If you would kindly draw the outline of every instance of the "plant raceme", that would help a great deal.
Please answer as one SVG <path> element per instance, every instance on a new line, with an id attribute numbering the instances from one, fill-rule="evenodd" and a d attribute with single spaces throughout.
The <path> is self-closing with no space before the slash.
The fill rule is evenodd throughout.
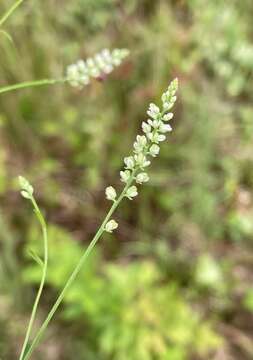
<path id="1" fill-rule="evenodd" d="M 25 178 L 19 176 L 21 191 L 21 195 L 25 198 L 31 200 L 38 218 L 41 224 L 44 236 L 44 251 L 43 274 L 40 287 L 33 309 L 24 345 L 19 360 L 28 360 L 44 334 L 47 327 L 62 301 L 68 289 L 74 281 L 91 252 L 104 232 L 111 233 L 118 228 L 118 224 L 115 220 L 111 218 L 116 209 L 124 198 L 132 200 L 138 195 L 138 191 L 137 187 L 134 183 L 141 185 L 149 181 L 149 177 L 146 171 L 147 167 L 151 164 L 151 159 L 157 156 L 160 150 L 160 143 L 166 139 L 166 133 L 171 132 L 172 128 L 168 122 L 173 118 L 173 114 L 171 110 L 176 100 L 176 94 L 178 87 L 178 80 L 174 79 L 170 84 L 161 97 L 162 103 L 161 107 L 151 103 L 147 112 L 149 118 L 142 123 L 142 128 L 143 134 L 137 136 L 133 146 L 132 154 L 124 159 L 124 168 L 120 173 L 121 180 L 125 185 L 119 195 L 112 186 L 106 188 L 105 193 L 108 200 L 113 202 L 101 225 L 71 274 L 53 306 L 32 341 L 28 346 L 32 325 L 34 320 L 39 299 L 44 285 L 47 263 L 47 235 L 45 222 L 34 199 L 33 192 L 33 188 Z M 69 68 L 68 71 L 73 86 L 81 86 L 86 84 L 90 77 L 97 76 L 101 73 L 112 71 L 113 66 L 117 66 L 127 54 L 123 50 L 112 53 L 109 58 L 109 53 L 104 51 L 92 62 L 87 60 L 86 63 L 79 63 Z"/>
<path id="2" fill-rule="evenodd" d="M 112 72 L 114 68 L 120 65 L 125 57 L 128 56 L 129 52 L 127 49 L 114 49 L 112 52 L 107 49 L 103 49 L 100 53 L 96 54 L 93 58 L 88 58 L 86 61 L 80 60 L 75 64 L 69 65 L 67 69 L 67 74 L 66 79 L 72 86 L 77 87 L 82 87 L 89 84 L 91 78 L 99 78 Z"/>
<path id="3" fill-rule="evenodd" d="M 169 111 L 173 106 L 176 100 L 176 94 L 178 86 L 178 81 L 176 78 L 169 86 L 166 92 L 162 96 L 162 110 L 155 104 L 151 103 L 147 112 L 149 119 L 145 122 L 142 123 L 143 135 L 137 135 L 136 139 L 133 145 L 133 153 L 124 159 L 125 169 L 120 172 L 120 177 L 122 182 L 126 183 L 126 187 L 123 191 L 123 197 L 126 197 L 131 200 L 139 194 L 136 186 L 131 184 L 135 182 L 140 185 L 149 181 L 149 177 L 145 170 L 151 163 L 150 158 L 155 157 L 159 154 L 160 148 L 160 142 L 163 142 L 166 138 L 166 133 L 172 131 L 172 127 L 167 122 L 173 118 L 173 113 Z M 112 201 L 117 202 L 117 194 L 115 189 L 111 186 L 108 186 L 105 191 L 107 199 Z M 105 227 L 105 230 L 110 232 L 117 228 L 115 220 L 113 226 Z"/>
<path id="4" fill-rule="evenodd" d="M 92 78 L 98 79 L 103 78 L 110 73 L 117 67 L 121 64 L 124 59 L 128 56 L 130 50 L 124 49 L 114 49 L 111 51 L 108 49 L 104 49 L 92 57 L 87 59 L 86 61 L 82 60 L 78 60 L 77 63 L 69 65 L 66 70 L 66 74 L 65 77 L 58 79 L 44 79 L 19 83 L 2 87 L 0 87 L 0 94 L 3 93 L 25 88 L 42 86 L 47 85 L 53 85 L 59 83 L 69 83 L 71 86 L 80 88 L 80 89 L 89 84 Z"/>

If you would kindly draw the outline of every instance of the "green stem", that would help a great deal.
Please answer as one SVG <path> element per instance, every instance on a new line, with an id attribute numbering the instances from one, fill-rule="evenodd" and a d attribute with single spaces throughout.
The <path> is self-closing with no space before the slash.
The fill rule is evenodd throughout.
<path id="1" fill-rule="evenodd" d="M 47 271 L 48 261 L 48 243 L 47 228 L 46 223 L 34 198 L 32 197 L 31 196 L 31 201 L 34 207 L 34 210 L 42 229 L 44 245 L 44 260 L 43 265 L 42 276 L 40 284 L 35 301 L 33 307 L 27 330 L 25 338 L 20 355 L 19 360 L 22 360 L 26 351 L 27 346 L 31 333 L 33 325 L 35 319 L 38 306 L 45 283 Z"/>
<path id="2" fill-rule="evenodd" d="M 25 88 L 42 86 L 47 85 L 51 85 L 59 83 L 63 83 L 67 81 L 67 79 L 41 79 L 43 80 L 38 80 L 25 82 L 16 84 L 10 85 L 4 87 L 0 87 L 0 94 L 3 93 Z"/>
<path id="3" fill-rule="evenodd" d="M 132 172 L 132 174 L 121 193 L 118 198 L 113 204 L 107 214 L 105 218 L 97 232 L 87 248 L 80 259 L 65 285 L 59 296 L 54 304 L 51 309 L 42 325 L 38 331 L 30 347 L 26 353 L 22 360 L 28 360 L 41 339 L 49 323 L 57 310 L 63 299 L 68 289 L 73 283 L 88 257 L 97 243 L 104 231 L 105 226 L 110 219 L 112 215 L 119 205 L 122 199 L 123 199 L 135 176 L 137 169 Z"/>
<path id="4" fill-rule="evenodd" d="M 0 20 L 0 27 L 2 26 L 9 17 L 21 4 L 24 0 L 17 0 L 6 12 L 2 17 Z"/>

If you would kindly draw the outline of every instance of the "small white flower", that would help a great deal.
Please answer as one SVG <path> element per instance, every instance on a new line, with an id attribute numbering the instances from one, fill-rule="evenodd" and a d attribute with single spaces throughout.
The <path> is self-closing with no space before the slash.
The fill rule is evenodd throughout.
<path id="1" fill-rule="evenodd" d="M 164 141 L 166 138 L 166 136 L 164 135 L 160 135 L 160 134 L 156 132 L 154 133 L 147 134 L 149 135 L 149 138 L 152 142 L 157 143 Z"/>
<path id="2" fill-rule="evenodd" d="M 152 103 L 151 103 L 147 112 L 147 113 L 152 119 L 156 119 L 158 118 L 160 114 L 160 110 L 159 107 Z"/>
<path id="3" fill-rule="evenodd" d="M 145 136 L 143 135 L 137 135 L 136 141 L 142 146 L 144 147 L 147 143 L 147 140 Z"/>
<path id="4" fill-rule="evenodd" d="M 168 124 L 166 124 L 162 123 L 159 128 L 159 131 L 162 133 L 166 133 L 172 131 L 172 127 Z"/>
<path id="5" fill-rule="evenodd" d="M 137 187 L 133 185 L 133 186 L 130 187 L 127 191 L 125 196 L 129 198 L 131 201 L 132 199 L 132 198 L 137 196 L 138 195 L 137 188 Z"/>
<path id="6" fill-rule="evenodd" d="M 113 219 L 108 222 L 107 223 L 105 226 L 105 231 L 111 233 L 112 233 L 112 231 L 118 228 L 118 223 L 114 220 Z"/>
<path id="7" fill-rule="evenodd" d="M 150 111 L 152 111 L 154 113 L 158 114 L 160 111 L 159 107 L 153 103 L 150 103 L 149 107 Z"/>
<path id="8" fill-rule="evenodd" d="M 98 53 L 100 54 L 95 55 L 95 61 L 97 65 L 101 68 L 103 68 L 104 64 L 105 66 L 105 61 L 103 57 L 102 53 Z"/>
<path id="9" fill-rule="evenodd" d="M 147 139 L 143 134 L 142 136 L 138 135 L 137 134 L 136 142 L 134 144 L 134 148 L 137 153 L 142 152 L 147 143 Z"/>
<path id="10" fill-rule="evenodd" d="M 78 70 L 81 72 L 88 73 L 88 70 L 86 65 L 84 61 L 82 60 L 78 60 L 76 65 L 77 65 Z"/>
<path id="11" fill-rule="evenodd" d="M 101 56 L 104 60 L 109 61 L 110 61 L 111 57 L 111 55 L 109 49 L 106 48 L 101 51 Z M 116 48 L 114 51 L 115 53 Z"/>
<path id="12" fill-rule="evenodd" d="M 121 63 L 123 59 L 129 55 L 129 50 L 127 49 L 114 49 L 112 52 L 112 60 L 117 67 L 120 63 Z"/>
<path id="13" fill-rule="evenodd" d="M 163 103 L 163 109 L 167 111 L 171 109 L 173 106 L 175 104 L 167 101 Z"/>
<path id="14" fill-rule="evenodd" d="M 153 142 L 158 143 L 158 138 L 157 140 L 158 134 L 159 133 L 153 132 L 151 133 L 150 134 L 149 132 L 148 137 L 152 143 Z"/>
<path id="15" fill-rule="evenodd" d="M 127 169 L 133 169 L 135 165 L 135 162 L 133 157 L 131 156 L 124 158 L 124 162 L 126 166 Z"/>
<path id="16" fill-rule="evenodd" d="M 90 76 L 93 76 L 91 77 L 96 78 L 100 76 L 101 72 L 99 69 L 100 68 L 94 67 L 90 69 Z"/>
<path id="17" fill-rule="evenodd" d="M 120 171 L 120 173 L 121 181 L 125 183 L 129 180 L 131 174 L 129 170 L 124 170 L 126 171 Z"/>
<path id="18" fill-rule="evenodd" d="M 90 68 L 92 68 L 96 66 L 94 59 L 90 58 L 89 57 L 86 61 L 87 66 Z"/>
<path id="19" fill-rule="evenodd" d="M 67 77 L 69 82 L 71 86 L 79 86 L 80 84 L 80 74 L 78 68 L 78 66 L 74 64 L 67 66 Z"/>
<path id="20" fill-rule="evenodd" d="M 143 151 L 143 147 L 141 145 L 136 142 L 135 142 L 133 146 L 134 148 L 134 152 L 137 153 L 141 153 Z"/>
<path id="21" fill-rule="evenodd" d="M 160 149 L 158 145 L 157 144 L 153 144 L 150 148 L 149 151 L 151 156 L 156 157 L 159 153 Z"/>
<path id="22" fill-rule="evenodd" d="M 147 134 L 147 133 L 151 132 L 151 126 L 145 122 L 142 122 L 142 126 L 143 132 Z"/>
<path id="23" fill-rule="evenodd" d="M 113 65 L 111 64 L 107 64 L 102 68 L 104 69 L 102 69 L 105 74 L 108 74 L 112 72 L 113 70 Z"/>
<path id="24" fill-rule="evenodd" d="M 173 117 L 174 116 L 173 113 L 168 113 L 163 116 L 163 121 L 170 121 Z"/>
<path id="25" fill-rule="evenodd" d="M 166 136 L 165 135 L 161 135 L 159 134 L 157 138 L 158 143 L 159 142 L 164 142 L 162 141 L 166 140 Z"/>
<path id="26" fill-rule="evenodd" d="M 140 184 L 145 183 L 143 182 L 147 182 L 149 181 L 149 177 L 148 174 L 143 172 L 144 173 L 139 173 L 136 177 L 136 182 Z"/>
<path id="27" fill-rule="evenodd" d="M 159 120 L 153 120 L 152 124 L 153 128 L 157 129 L 160 125 L 161 123 L 161 121 Z"/>
<path id="28" fill-rule="evenodd" d="M 150 165 L 150 162 L 143 153 L 138 153 L 140 154 L 135 155 L 135 158 L 134 156 L 136 163 L 141 167 L 139 168 L 143 168 L 146 167 Z"/>
<path id="29" fill-rule="evenodd" d="M 117 195 L 116 191 L 112 186 L 108 186 L 110 187 L 107 187 L 105 191 L 106 197 L 109 200 L 114 201 L 116 199 Z"/>

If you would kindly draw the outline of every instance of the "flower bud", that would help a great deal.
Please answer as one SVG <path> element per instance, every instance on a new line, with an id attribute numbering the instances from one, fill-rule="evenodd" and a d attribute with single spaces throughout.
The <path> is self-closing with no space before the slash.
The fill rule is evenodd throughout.
<path id="1" fill-rule="evenodd" d="M 105 225 L 105 229 L 103 229 L 107 232 L 112 233 L 113 231 L 114 230 L 118 228 L 118 223 L 114 220 L 113 219 L 111 220 Z"/>
<path id="2" fill-rule="evenodd" d="M 133 169 L 135 165 L 135 162 L 133 157 L 131 156 L 127 157 L 124 159 L 125 164 L 127 169 Z"/>
<path id="3" fill-rule="evenodd" d="M 147 113 L 152 119 L 156 119 L 158 118 L 160 114 L 160 110 L 159 107 L 152 103 L 151 103 L 147 112 Z"/>
<path id="4" fill-rule="evenodd" d="M 157 144 L 153 144 L 150 148 L 149 151 L 150 155 L 154 157 L 156 157 L 159 153 L 160 149 L 158 145 Z"/>
<path id="5" fill-rule="evenodd" d="M 126 183 L 129 179 L 130 178 L 130 174 L 131 174 L 129 170 L 124 170 L 126 171 L 120 171 L 120 173 L 121 181 Z"/>
<path id="6" fill-rule="evenodd" d="M 107 187 L 105 191 L 106 195 L 106 198 L 109 200 L 114 201 L 116 199 L 117 195 L 116 191 L 112 186 L 108 186 L 110 187 Z"/>
<path id="7" fill-rule="evenodd" d="M 147 143 L 147 139 L 143 134 L 142 136 L 138 135 L 137 134 L 136 142 L 134 144 L 134 149 L 136 153 L 138 153 L 142 152 Z"/>
<path id="8" fill-rule="evenodd" d="M 161 135 L 156 132 L 155 132 L 148 134 L 149 139 L 154 143 L 158 143 L 164 141 L 166 139 L 165 135 Z"/>
<path id="9" fill-rule="evenodd" d="M 144 173 L 139 173 L 136 177 L 136 182 L 140 184 L 145 183 L 143 182 L 147 182 L 149 181 L 149 177 L 148 174 L 143 172 Z"/>
<path id="10" fill-rule="evenodd" d="M 131 201 L 132 199 L 132 198 L 137 196 L 138 195 L 137 188 L 137 187 L 133 185 L 133 186 L 130 187 L 127 191 L 125 196 L 129 198 Z"/>
<path id="11" fill-rule="evenodd" d="M 20 187 L 21 189 L 21 194 L 24 198 L 29 199 L 31 199 L 33 194 L 34 190 L 32 186 L 23 176 L 19 176 L 18 178 Z"/>
<path id="12" fill-rule="evenodd" d="M 143 132 L 147 134 L 151 132 L 151 126 L 145 122 L 142 122 L 142 126 Z"/>
<path id="13" fill-rule="evenodd" d="M 146 167 L 150 165 L 150 162 L 143 153 L 138 153 L 140 154 L 135 155 L 135 157 L 134 157 L 136 161 L 136 163 L 141 167 L 139 168 L 143 168 Z"/>
<path id="14" fill-rule="evenodd" d="M 172 131 L 172 127 L 168 124 L 166 124 L 162 123 L 159 128 L 159 131 L 162 133 L 166 133 Z"/>
<path id="15" fill-rule="evenodd" d="M 170 121 L 173 117 L 174 116 L 173 113 L 168 113 L 163 116 L 163 121 Z"/>

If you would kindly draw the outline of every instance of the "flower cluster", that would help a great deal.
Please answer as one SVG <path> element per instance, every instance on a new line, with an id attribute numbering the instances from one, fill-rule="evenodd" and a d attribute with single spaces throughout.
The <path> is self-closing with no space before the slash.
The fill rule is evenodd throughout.
<path id="1" fill-rule="evenodd" d="M 88 58 L 86 61 L 80 60 L 75 64 L 72 64 L 67 67 L 67 73 L 66 77 L 68 82 L 75 87 L 82 87 L 89 84 L 91 78 L 98 78 L 103 76 L 112 72 L 114 68 L 120 65 L 125 57 L 128 56 L 129 52 L 127 49 L 115 49 L 111 51 L 104 49 L 99 53 L 92 58 Z"/>
<path id="2" fill-rule="evenodd" d="M 161 96 L 162 104 L 162 108 L 159 108 L 156 104 L 151 103 L 147 112 L 149 118 L 142 123 L 142 129 L 144 134 L 140 135 L 137 135 L 136 139 L 133 145 L 133 154 L 123 160 L 125 165 L 124 170 L 120 171 L 120 177 L 122 182 L 126 183 L 123 193 L 124 196 L 131 200 L 138 195 L 137 187 L 131 183 L 134 181 L 138 184 L 142 184 L 149 181 L 149 177 L 145 170 L 151 163 L 150 158 L 158 156 L 160 149 L 160 142 L 163 142 L 166 138 L 165 134 L 172 131 L 172 128 L 168 122 L 173 118 L 173 113 L 170 111 L 177 99 L 176 94 L 178 87 L 178 80 L 176 77 L 170 84 L 166 92 Z M 106 188 L 106 195 L 107 199 L 116 202 L 117 200 L 117 194 L 115 189 L 111 186 Z M 104 230 L 108 231 L 106 226 Z M 116 223 L 113 219 L 114 224 Z"/>

